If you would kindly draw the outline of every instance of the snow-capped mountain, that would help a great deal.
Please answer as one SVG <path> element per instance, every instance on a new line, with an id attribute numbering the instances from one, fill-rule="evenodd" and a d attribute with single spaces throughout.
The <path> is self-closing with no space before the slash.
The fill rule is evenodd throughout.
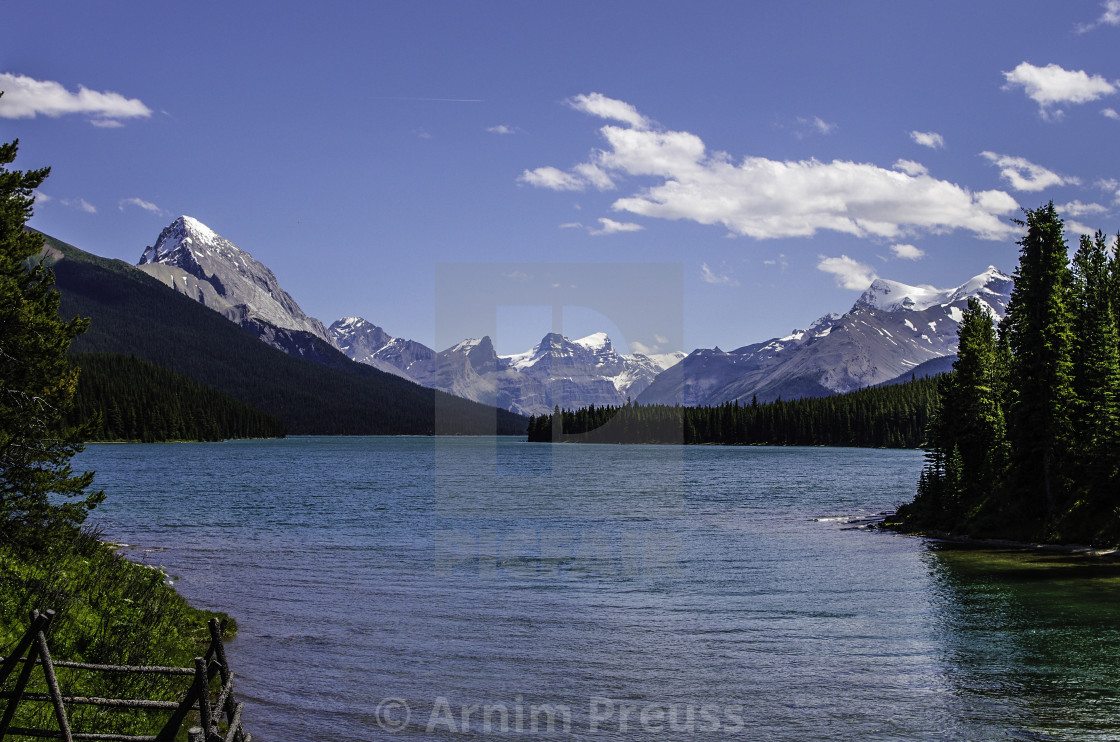
<path id="1" fill-rule="evenodd" d="M 554 407 L 571 408 L 624 404 L 627 398 L 639 395 L 665 367 L 643 354 L 618 354 L 607 334 L 599 332 L 574 341 L 558 333 L 549 333 L 533 348 L 522 353 L 506 356 L 497 356 L 489 338 L 466 341 L 439 354 L 437 373 L 438 389 L 453 390 L 447 385 L 454 380 L 454 393 L 479 401 L 494 394 L 492 403 L 523 414 L 539 414 L 551 411 Z M 680 356 L 667 355 L 665 360 L 679 360 Z M 475 393 L 486 396 L 476 399 Z"/>
<path id="2" fill-rule="evenodd" d="M 727 351 L 718 348 L 652 356 L 618 353 L 604 332 L 573 340 L 552 332 L 524 353 L 499 357 L 489 337 L 466 340 L 438 353 L 418 342 L 396 337 L 361 317 L 342 318 L 329 327 L 304 312 L 268 268 L 197 220 L 183 215 L 162 231 L 154 245 L 145 249 L 137 268 L 220 313 L 275 347 L 329 365 L 347 362 L 338 354 L 429 387 L 522 414 L 542 414 L 554 409 L 624 404 L 628 397 L 644 403 L 717 404 L 727 401 L 821 396 L 875 385 L 928 369 L 943 368 L 957 348 L 957 327 L 969 297 L 975 296 L 1001 317 L 1009 300 L 1013 280 L 993 267 L 955 288 L 941 289 L 876 279 L 844 315 L 830 314 L 789 335 Z"/>
<path id="3" fill-rule="evenodd" d="M 336 347 L 353 360 L 408 379 L 425 386 L 432 386 L 435 354 L 433 350 L 416 341 L 393 337 L 380 327 L 360 317 L 347 317 L 334 322 L 329 328 L 329 332 Z"/>
<path id="4" fill-rule="evenodd" d="M 607 334 L 597 333 L 575 340 L 550 332 L 534 347 L 522 353 L 505 356 L 498 355 L 490 338 L 468 339 L 438 353 L 417 342 L 393 337 L 379 327 L 361 318 L 351 317 L 334 322 L 330 330 L 337 346 L 350 358 L 456 395 L 524 414 L 539 414 L 550 411 L 557 405 L 566 408 L 623 404 L 628 397 L 636 397 L 661 372 L 684 357 L 683 353 L 660 354 L 656 359 L 640 354 L 625 355 L 617 352 Z"/>
<path id="5" fill-rule="evenodd" d="M 185 215 L 179 217 L 162 231 L 155 243 L 145 249 L 137 267 L 172 288 L 215 310 L 275 346 L 298 355 L 314 354 L 323 351 L 303 335 L 310 335 L 332 346 L 331 337 L 323 323 L 307 315 L 287 292 L 283 290 L 270 269 L 196 219 Z"/>
<path id="6" fill-rule="evenodd" d="M 827 395 L 879 384 L 913 372 L 921 364 L 957 353 L 957 327 L 970 296 L 975 296 L 1001 318 L 1011 295 L 1012 279 L 992 266 L 955 289 L 939 289 L 929 286 L 913 286 L 883 279 L 876 279 L 845 315 L 824 315 L 803 331 L 729 351 L 699 349 L 673 368 L 657 377 L 638 400 L 643 403 L 706 405 L 735 400 L 749 401 L 756 396 L 761 401 Z"/>

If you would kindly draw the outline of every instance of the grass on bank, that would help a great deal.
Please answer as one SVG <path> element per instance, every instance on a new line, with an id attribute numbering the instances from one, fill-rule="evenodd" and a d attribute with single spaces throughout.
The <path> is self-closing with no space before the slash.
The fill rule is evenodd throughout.
<path id="1" fill-rule="evenodd" d="M 168 576 L 157 568 L 129 561 L 99 539 L 97 533 L 86 528 L 74 536 L 49 542 L 34 550 L 11 542 L 0 544 L 0 657 L 9 654 L 27 629 L 31 609 L 56 611 L 46 639 L 53 659 L 99 664 L 193 666 L 193 658 L 202 654 L 210 641 L 206 622 L 215 617 L 227 621 L 227 637 L 237 632 L 235 624 L 228 616 L 192 607 L 168 584 Z M 56 670 L 64 694 L 72 695 L 180 701 L 192 678 L 100 673 L 61 668 Z M 72 704 L 68 709 L 72 731 L 126 734 L 155 734 L 168 718 L 169 712 L 110 710 Z M 56 728 L 50 703 L 22 702 L 13 726 Z M 36 671 L 28 691 L 45 692 L 41 671 Z M 13 673 L 2 690 L 12 690 L 18 671 Z"/>

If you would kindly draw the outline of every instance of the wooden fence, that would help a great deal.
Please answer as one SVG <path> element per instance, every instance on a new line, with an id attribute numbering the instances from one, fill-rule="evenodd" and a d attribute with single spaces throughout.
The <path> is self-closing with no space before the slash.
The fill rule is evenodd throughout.
<path id="1" fill-rule="evenodd" d="M 59 661 L 51 659 L 46 634 L 55 613 L 49 610 L 41 614 L 37 611 L 31 611 L 31 625 L 10 656 L 0 659 L 0 701 L 6 701 L 0 723 L 0 742 L 9 737 L 26 737 L 60 739 L 70 742 L 77 740 L 95 740 L 109 742 L 173 742 L 192 711 L 197 712 L 199 725 L 187 731 L 189 742 L 251 742 L 252 736 L 243 731 L 242 720 L 243 704 L 235 701 L 233 693 L 233 675 L 229 668 L 221 638 L 223 627 L 216 618 L 209 622 L 210 644 L 204 655 L 194 659 L 194 667 L 120 666 Z M 169 676 L 193 676 L 193 681 L 181 701 L 108 698 L 64 695 L 55 671 L 56 667 L 101 673 L 145 674 Z M 71 731 L 67 705 L 85 705 L 118 710 L 139 709 L 153 711 L 171 711 L 170 716 L 157 735 L 133 735 Z M 52 704 L 57 729 L 25 728 L 10 726 L 20 703 Z M 47 693 L 34 693 L 26 690 L 36 666 L 42 669 Z M 2 691 L 10 676 L 21 665 L 13 690 Z M 220 688 L 213 700 L 211 685 L 214 678 L 220 678 Z"/>

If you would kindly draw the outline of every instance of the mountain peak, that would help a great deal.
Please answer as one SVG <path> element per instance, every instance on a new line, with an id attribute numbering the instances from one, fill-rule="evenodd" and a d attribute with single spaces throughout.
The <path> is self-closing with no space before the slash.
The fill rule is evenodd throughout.
<path id="1" fill-rule="evenodd" d="M 591 350 L 609 351 L 614 348 L 609 337 L 605 332 L 597 332 L 582 338 L 572 341 L 575 344 Z"/>
<path id="2" fill-rule="evenodd" d="M 484 340 L 489 341 L 489 337 L 485 336 L 484 338 L 466 338 L 444 352 L 451 353 L 468 353 L 476 347 L 483 343 Z"/>
<path id="3" fill-rule="evenodd" d="M 340 319 L 331 324 L 330 328 L 341 327 L 356 327 L 368 325 L 375 326 L 364 318 L 356 316 L 348 316 Z"/>
<path id="4" fill-rule="evenodd" d="M 896 311 L 900 309 L 920 311 L 944 302 L 949 292 L 944 291 L 928 285 L 914 286 L 887 279 L 876 278 L 869 287 L 857 300 L 856 305 L 884 311 Z"/>
<path id="5" fill-rule="evenodd" d="M 327 330 L 319 320 L 307 316 L 294 300 L 280 286 L 275 276 L 268 267 L 197 219 L 187 215 L 181 215 L 162 230 L 155 243 L 145 249 L 138 263 L 140 268 L 172 288 L 193 298 L 243 326 L 254 326 L 255 322 L 262 321 L 276 328 L 306 332 L 328 343 L 332 342 Z"/>
<path id="6" fill-rule="evenodd" d="M 234 247 L 201 221 L 186 215 L 181 215 L 168 226 L 162 230 L 154 245 L 146 247 L 137 265 L 157 263 L 181 264 L 183 262 L 191 263 L 196 261 L 181 256 L 185 251 L 194 254 L 196 249 L 224 247 Z"/>
<path id="7" fill-rule="evenodd" d="M 887 279 L 877 278 L 860 297 L 853 308 L 860 306 L 885 311 L 896 311 L 900 310 L 921 311 L 940 305 L 947 304 L 983 294 L 1004 294 L 1009 288 L 1012 278 L 994 266 L 989 266 L 984 272 L 975 276 L 960 286 L 948 289 L 940 289 L 927 285 L 914 286 Z"/>
<path id="8" fill-rule="evenodd" d="M 172 226 L 181 228 L 186 231 L 208 242 L 214 242 L 221 238 L 209 227 L 193 217 L 186 215 L 181 215 L 174 221 Z"/>
<path id="9" fill-rule="evenodd" d="M 328 331 L 336 346 L 353 359 L 354 355 L 349 350 L 356 344 L 360 344 L 361 348 L 355 348 L 354 353 L 363 352 L 367 355 L 375 352 L 393 340 L 393 337 L 378 326 L 361 317 L 348 317 L 335 321 L 329 326 Z"/>

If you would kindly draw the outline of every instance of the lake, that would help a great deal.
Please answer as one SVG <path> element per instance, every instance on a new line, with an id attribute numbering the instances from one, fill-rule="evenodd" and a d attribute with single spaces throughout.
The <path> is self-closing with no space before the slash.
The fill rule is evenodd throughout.
<path id="1" fill-rule="evenodd" d="M 296 438 L 211 444 L 91 445 L 75 459 L 75 468 L 94 469 L 109 498 L 92 516 L 111 539 L 129 544 L 129 557 L 165 567 L 189 601 L 235 615 L 241 632 L 228 646 L 248 729 L 259 740 L 569 739 L 606 740 L 1102 740 L 1120 737 L 1120 582 L 1114 569 L 1051 555 L 975 551 L 859 528 L 858 522 L 910 499 L 923 461 L 919 451 L 811 448 L 556 445 L 492 438 Z"/>

